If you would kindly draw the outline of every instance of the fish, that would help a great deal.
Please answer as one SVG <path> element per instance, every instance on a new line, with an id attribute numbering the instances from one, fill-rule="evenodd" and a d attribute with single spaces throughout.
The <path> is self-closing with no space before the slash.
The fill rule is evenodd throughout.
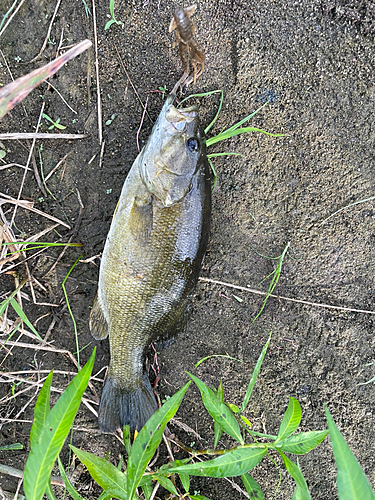
<path id="1" fill-rule="evenodd" d="M 101 260 L 97 293 L 90 315 L 90 329 L 95 340 L 109 337 L 110 363 L 102 391 L 97 422 L 102 430 L 112 432 L 129 424 L 131 430 L 140 430 L 158 407 L 145 367 L 145 354 L 152 341 L 174 337 L 185 325 L 188 307 L 197 282 L 207 245 L 211 218 L 211 176 L 206 153 L 206 139 L 200 123 L 197 105 L 181 109 L 174 106 L 175 95 L 168 95 L 146 144 L 134 162 L 125 181 L 106 241 Z"/>

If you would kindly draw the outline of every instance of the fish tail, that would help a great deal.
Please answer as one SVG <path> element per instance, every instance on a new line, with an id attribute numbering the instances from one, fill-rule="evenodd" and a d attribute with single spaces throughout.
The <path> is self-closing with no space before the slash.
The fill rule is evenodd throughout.
<path id="1" fill-rule="evenodd" d="M 133 388 L 123 388 L 119 380 L 109 375 L 105 381 L 101 397 L 98 415 L 98 421 L 100 429 L 107 432 L 115 432 L 118 428 L 122 430 L 125 425 L 130 425 L 130 429 L 139 431 L 157 409 L 157 404 L 147 374 L 145 373 L 137 386 Z"/>

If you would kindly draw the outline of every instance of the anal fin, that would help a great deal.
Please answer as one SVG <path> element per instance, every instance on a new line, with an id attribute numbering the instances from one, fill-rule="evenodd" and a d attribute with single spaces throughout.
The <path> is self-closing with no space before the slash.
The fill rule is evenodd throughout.
<path id="1" fill-rule="evenodd" d="M 90 316 L 89 325 L 91 333 L 94 338 L 98 340 L 105 339 L 108 335 L 108 325 L 106 320 L 101 306 L 98 299 L 98 292 L 95 297 L 93 305 Z"/>

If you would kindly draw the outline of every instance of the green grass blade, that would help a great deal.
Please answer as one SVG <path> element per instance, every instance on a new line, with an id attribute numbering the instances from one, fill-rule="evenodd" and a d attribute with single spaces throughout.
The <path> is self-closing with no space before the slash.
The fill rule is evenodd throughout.
<path id="1" fill-rule="evenodd" d="M 6 451 L 17 450 L 21 450 L 23 449 L 23 445 L 19 443 L 14 443 L 12 444 L 0 446 L 0 451 Z"/>
<path id="2" fill-rule="evenodd" d="M 22 309 L 14 298 L 10 298 L 10 303 L 18 316 L 24 321 L 33 333 L 43 342 L 43 340 L 32 324 L 27 317 Z"/>
<path id="3" fill-rule="evenodd" d="M 112 464 L 106 460 L 95 455 L 78 449 L 71 445 L 70 447 L 80 460 L 87 468 L 90 474 L 93 478 L 103 489 L 105 493 L 118 499 L 127 500 L 130 498 L 127 493 L 126 476 L 121 472 Z"/>
<path id="4" fill-rule="evenodd" d="M 156 411 L 146 423 L 135 439 L 130 452 L 127 468 L 127 487 L 129 500 L 132 500 L 136 489 L 149 462 L 153 456 L 162 438 L 165 426 L 171 418 L 175 415 L 190 384 L 189 382 L 179 390 L 179 391 L 166 401 L 166 403 Z"/>
<path id="5" fill-rule="evenodd" d="M 26 463 L 24 474 L 24 490 L 28 500 L 41 500 L 48 485 L 50 475 L 55 461 L 64 443 L 74 419 L 90 377 L 95 357 L 95 348 L 90 359 L 78 374 L 74 378 L 49 413 L 46 419 L 45 424 L 37 442 L 32 447 Z"/>
<path id="6" fill-rule="evenodd" d="M 224 95 L 222 90 L 220 90 L 221 94 L 219 105 L 217 112 L 214 118 L 210 124 L 206 128 L 204 132 L 205 132 L 206 135 L 212 127 L 216 121 L 222 108 L 223 101 Z"/>
<path id="7" fill-rule="evenodd" d="M 253 132 L 259 132 L 272 137 L 279 137 L 284 135 L 282 134 L 276 134 L 270 133 L 258 128 L 252 127 L 245 127 L 221 133 L 211 138 L 207 139 L 206 145 L 208 147 L 216 143 L 230 138 L 234 136 L 239 135 L 246 133 Z"/>
<path id="8" fill-rule="evenodd" d="M 47 377 L 41 389 L 35 406 L 34 413 L 34 419 L 30 434 L 30 443 L 31 449 L 37 443 L 39 438 L 41 434 L 46 421 L 47 417 L 50 412 L 50 406 L 49 402 L 50 394 L 50 388 L 52 383 L 53 373 L 52 370 Z"/>
<path id="9" fill-rule="evenodd" d="M 328 424 L 331 442 L 338 472 L 337 475 L 337 485 L 340 500 L 374 500 L 375 496 L 373 491 L 367 478 L 357 460 L 351 451 L 344 438 L 335 424 L 326 406 L 325 411 Z"/>
<path id="10" fill-rule="evenodd" d="M 214 190 L 217 182 L 217 174 L 212 162 L 210 158 L 208 156 L 207 159 L 211 168 L 213 175 L 214 178 L 213 183 L 212 191 Z"/>
<path id="11" fill-rule="evenodd" d="M 228 355 L 215 354 L 213 355 L 207 356 L 198 361 L 194 366 L 194 368 L 197 368 L 200 364 L 209 359 L 215 357 L 220 357 L 229 359 L 241 362 L 239 359 L 232 357 Z"/>
<path id="12" fill-rule="evenodd" d="M 211 91 L 204 93 L 196 94 L 192 94 L 188 96 L 182 100 L 178 103 L 177 108 L 181 106 L 184 102 L 191 98 L 196 97 L 203 97 L 211 95 L 215 93 L 218 93 L 223 91 L 219 89 Z"/>
<path id="13" fill-rule="evenodd" d="M 208 158 L 218 157 L 231 155 L 240 156 L 243 158 L 246 156 L 240 153 L 232 152 L 223 152 L 221 153 L 216 153 L 208 154 L 207 157 Z"/>
<path id="14" fill-rule="evenodd" d="M 265 500 L 264 494 L 263 493 L 259 485 L 255 480 L 250 474 L 247 473 L 241 476 L 241 478 L 246 490 L 251 500 Z"/>
<path id="15" fill-rule="evenodd" d="M 73 499 L 74 500 L 84 500 L 82 496 L 77 492 L 69 480 L 65 472 L 65 470 L 59 456 L 58 457 L 58 463 L 61 476 L 67 489 L 69 494 Z"/>
<path id="16" fill-rule="evenodd" d="M 288 437 L 295 432 L 299 425 L 301 420 L 301 408 L 299 402 L 294 398 L 290 396 L 288 406 L 285 414 L 281 423 L 275 444 Z"/>
<path id="17" fill-rule="evenodd" d="M 235 130 L 240 127 L 247 121 L 254 117 L 260 110 L 268 104 L 267 102 L 264 104 L 256 110 L 243 119 L 241 120 L 231 127 L 225 130 L 224 132 L 229 132 Z"/>
<path id="18" fill-rule="evenodd" d="M 216 394 L 199 379 L 193 375 L 187 372 L 199 389 L 201 393 L 202 400 L 207 410 L 214 420 L 214 421 L 218 423 L 226 433 L 242 444 L 244 444 L 239 425 L 233 414 L 226 405 L 221 402 Z"/>
<path id="19" fill-rule="evenodd" d="M 313 431 L 304 433 L 300 433 L 294 436 L 291 436 L 277 443 L 276 448 L 281 451 L 285 453 L 292 453 L 298 455 L 302 455 L 307 453 L 313 449 L 321 443 L 329 433 L 327 429 L 326 431 Z"/>
<path id="20" fill-rule="evenodd" d="M 279 452 L 287 470 L 296 482 L 297 486 L 292 498 L 292 500 L 311 500 L 311 498 L 307 485 L 306 481 L 299 467 L 293 462 L 285 455 L 281 452 Z"/>
<path id="21" fill-rule="evenodd" d="M 260 444 L 255 447 L 245 447 L 236 449 L 228 452 L 212 460 L 185 465 L 168 469 L 168 473 L 186 473 L 190 475 L 208 477 L 219 478 L 239 476 L 244 474 L 255 467 L 260 462 L 267 452 L 267 447 Z"/>
<path id="22" fill-rule="evenodd" d="M 247 389 L 244 400 L 241 407 L 241 413 L 245 411 L 246 408 L 251 397 L 252 392 L 256 382 L 261 366 L 269 345 L 271 338 L 272 332 L 270 332 L 268 340 L 264 346 L 255 366 L 248 386 Z"/>

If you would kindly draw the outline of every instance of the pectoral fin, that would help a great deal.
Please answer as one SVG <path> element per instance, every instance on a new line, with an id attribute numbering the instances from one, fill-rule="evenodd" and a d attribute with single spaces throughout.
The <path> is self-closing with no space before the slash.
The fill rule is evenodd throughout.
<path id="1" fill-rule="evenodd" d="M 98 294 L 96 294 L 90 316 L 89 325 L 92 336 L 96 339 L 99 340 L 105 339 L 108 335 L 108 325 L 106 320 L 101 306 L 98 299 Z"/>
<path id="2" fill-rule="evenodd" d="M 134 201 L 133 207 L 131 212 L 130 223 L 130 229 L 132 233 L 133 237 L 137 238 L 141 244 L 145 244 L 148 240 L 151 234 L 153 225 L 153 215 L 152 196 L 148 194 L 147 196 L 143 197 L 136 197 Z"/>

